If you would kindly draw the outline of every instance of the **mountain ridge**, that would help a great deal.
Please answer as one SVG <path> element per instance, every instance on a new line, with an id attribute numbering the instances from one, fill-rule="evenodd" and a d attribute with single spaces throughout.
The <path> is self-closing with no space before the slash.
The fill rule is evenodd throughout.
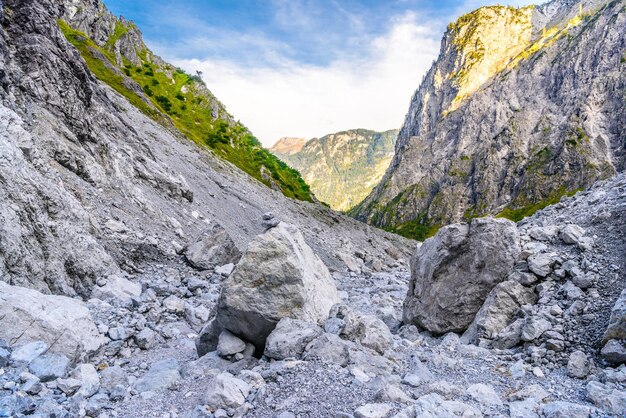
<path id="1" fill-rule="evenodd" d="M 312 199 L 308 187 L 298 174 L 262 147 L 260 143 L 244 125 L 229 114 L 224 105 L 212 94 L 199 75 L 190 75 L 166 62 L 151 51 L 144 42 L 140 30 L 134 23 L 123 18 L 119 19 L 109 12 L 101 1 L 85 2 L 66 0 L 58 24 L 65 36 L 77 49 L 93 73 L 102 81 L 108 84 L 125 97 L 134 105 L 168 129 L 175 129 L 198 144 L 205 147 L 246 172 L 251 176 L 272 188 L 279 190 L 289 197 L 308 201 Z"/>
<path id="2" fill-rule="evenodd" d="M 364 129 L 352 129 L 331 134 L 305 141 L 300 139 L 288 141 L 279 140 L 270 150 L 299 172 L 311 188 L 316 197 L 336 210 L 347 211 L 363 200 L 372 189 L 381 179 L 391 160 L 398 130 L 391 130 L 380 132 Z"/>
<path id="3" fill-rule="evenodd" d="M 449 27 L 443 38 L 439 57 L 414 95 L 397 143 L 394 158 L 382 181 L 362 203 L 350 212 L 357 219 L 422 240 L 447 223 L 488 214 L 500 214 L 516 220 L 570 193 L 623 170 L 626 163 L 623 120 L 626 116 L 624 104 L 611 92 L 624 90 L 623 31 L 624 11 L 620 1 L 554 2 L 532 8 L 515 9 L 499 6 L 482 8 L 463 17 Z M 524 18 L 520 25 L 531 38 L 524 37 L 522 52 L 509 53 L 508 41 L 500 35 L 510 20 L 519 17 L 520 12 Z M 504 56 L 489 57 L 489 52 L 477 42 L 457 42 L 457 37 L 489 40 L 489 45 L 501 43 Z"/>

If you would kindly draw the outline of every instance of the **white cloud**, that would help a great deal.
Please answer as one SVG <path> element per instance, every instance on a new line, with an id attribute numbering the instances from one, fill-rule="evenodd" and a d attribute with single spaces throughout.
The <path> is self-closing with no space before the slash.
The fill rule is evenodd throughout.
<path id="1" fill-rule="evenodd" d="M 240 119 L 268 147 L 282 136 L 298 136 L 309 138 L 351 128 L 364 128 L 383 130 L 401 127 L 411 96 L 438 53 L 441 35 L 440 26 L 419 24 L 419 16 L 409 13 L 392 20 L 389 31 L 383 36 L 372 40 L 365 54 L 346 54 L 326 66 L 303 65 L 283 58 L 273 67 L 263 66 L 253 67 L 222 60 L 172 60 L 177 65 L 191 72 L 201 70 L 208 86 L 236 118 Z"/>
<path id="2" fill-rule="evenodd" d="M 249 51 L 245 60 L 211 58 L 203 60 L 195 59 L 176 59 L 176 52 L 165 46 L 158 48 L 168 60 L 192 73 L 200 69 L 208 86 L 234 116 L 243 122 L 266 146 L 270 146 L 281 137 L 292 136 L 311 138 L 346 129 L 359 128 L 383 130 L 401 127 L 412 95 L 439 52 L 440 41 L 447 22 L 488 3 L 484 0 L 465 0 L 453 11 L 454 15 L 444 18 L 408 12 L 388 21 L 389 30 L 379 38 L 368 39 L 365 28 L 360 42 L 367 40 L 366 47 L 357 46 L 337 52 L 329 42 L 328 48 L 337 58 L 328 65 L 314 65 L 297 62 L 286 57 L 293 55 L 288 45 L 264 38 L 261 34 L 227 34 L 218 44 L 222 46 L 232 44 L 232 50 L 240 50 L 244 44 Z M 311 25 L 311 15 L 303 14 L 301 10 L 308 10 L 315 16 L 314 2 L 308 5 L 309 0 L 273 0 L 278 10 L 276 18 L 280 26 L 304 28 Z M 189 46 L 198 51 L 203 43 L 208 46 L 216 43 L 200 37 L 189 41 Z M 533 0 L 507 0 L 499 3 L 514 6 L 530 5 Z M 313 41 L 323 42 L 325 34 L 307 30 L 308 35 L 317 37 Z M 363 26 L 357 15 L 345 20 L 355 27 Z"/>

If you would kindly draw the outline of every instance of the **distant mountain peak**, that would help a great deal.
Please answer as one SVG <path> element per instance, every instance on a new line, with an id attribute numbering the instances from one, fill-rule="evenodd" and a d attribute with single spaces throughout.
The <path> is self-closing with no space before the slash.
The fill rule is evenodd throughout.
<path id="1" fill-rule="evenodd" d="M 300 151 L 308 141 L 304 138 L 296 137 L 283 137 L 276 142 L 269 150 L 269 151 L 278 155 L 291 155 L 296 153 Z"/>

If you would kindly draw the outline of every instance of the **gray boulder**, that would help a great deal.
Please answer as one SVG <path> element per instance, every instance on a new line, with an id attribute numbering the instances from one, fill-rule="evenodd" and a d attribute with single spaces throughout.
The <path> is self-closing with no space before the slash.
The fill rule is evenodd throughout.
<path id="1" fill-rule="evenodd" d="M 419 398 L 416 403 L 411 409 L 409 417 L 447 418 L 452 417 L 477 418 L 482 418 L 483 416 L 480 411 L 473 407 L 464 403 L 456 401 L 450 401 L 435 393 L 430 393 Z"/>
<path id="2" fill-rule="evenodd" d="M 403 316 L 404 322 L 416 324 L 432 332 L 443 333 L 450 331 L 464 331 L 471 323 L 491 290 L 508 276 L 520 252 L 519 235 L 516 225 L 512 222 L 504 219 L 481 218 L 472 220 L 471 224 L 455 224 L 444 227 L 434 237 L 427 240 L 416 251 L 411 262 L 411 278 L 408 295 L 404 303 Z"/>
<path id="3" fill-rule="evenodd" d="M 221 373 L 211 380 L 207 388 L 207 394 L 205 400 L 209 409 L 213 411 L 220 409 L 238 408 L 244 404 L 247 396 L 249 395 L 251 389 L 250 385 L 228 373 Z"/>
<path id="4" fill-rule="evenodd" d="M 586 377 L 589 372 L 589 361 L 585 353 L 581 351 L 575 351 L 570 354 L 567 365 L 567 372 L 568 376 L 581 379 Z"/>
<path id="5" fill-rule="evenodd" d="M 145 375 L 140 378 L 135 382 L 134 387 L 139 393 L 150 391 L 154 391 L 173 388 L 179 385 L 181 377 L 179 364 L 177 360 L 172 358 L 169 358 L 153 364 Z"/>
<path id="6" fill-rule="evenodd" d="M 11 352 L 10 359 L 15 362 L 22 362 L 29 363 L 36 358 L 47 351 L 49 347 L 45 342 L 41 341 L 33 341 L 33 342 L 25 344 L 22 346 L 18 347 Z"/>
<path id="7" fill-rule="evenodd" d="M 340 301 L 337 290 L 328 270 L 323 263 L 306 243 L 301 233 L 295 226 L 283 223 L 258 236 L 250 242 L 246 251 L 233 272 L 223 283 L 217 309 L 217 318 L 219 325 L 262 349 L 268 336 L 282 318 L 288 317 L 321 324 L 327 318 L 331 307 Z"/>
<path id="8" fill-rule="evenodd" d="M 135 342 L 140 349 L 147 350 L 153 348 L 157 343 L 157 337 L 155 332 L 151 328 L 146 327 L 134 336 Z"/>
<path id="9" fill-rule="evenodd" d="M 246 347 L 246 343 L 236 336 L 227 330 L 223 330 L 218 339 L 217 351 L 220 356 L 225 357 L 240 353 L 244 351 Z"/>
<path id="10" fill-rule="evenodd" d="M 88 398 L 97 393 L 100 388 L 100 378 L 94 366 L 90 364 L 80 364 L 71 372 L 70 377 L 79 381 L 80 383 L 80 389 L 76 392 L 75 396 L 79 397 Z"/>
<path id="11" fill-rule="evenodd" d="M 302 355 L 308 343 L 321 335 L 322 331 L 320 327 L 315 324 L 308 322 L 290 318 L 283 318 L 278 323 L 276 327 L 268 337 L 265 348 L 264 354 L 268 357 L 280 360 L 288 358 L 296 358 Z"/>
<path id="12" fill-rule="evenodd" d="M 623 289 L 614 305 L 610 316 L 609 323 L 603 337 L 603 341 L 606 342 L 612 339 L 621 340 L 626 339 L 626 289 Z"/>
<path id="13" fill-rule="evenodd" d="M 72 361 L 86 358 L 96 353 L 103 344 L 105 340 L 98 331 L 89 311 L 83 302 L 71 298 L 60 296 L 45 295 L 35 290 L 9 285 L 0 281 L 0 338 L 10 341 L 15 345 L 20 345 L 36 341 L 44 341 L 48 346 L 48 351 L 66 355 Z"/>
<path id="14" fill-rule="evenodd" d="M 533 341 L 540 337 L 543 333 L 547 331 L 552 327 L 549 321 L 543 318 L 530 317 L 532 318 L 527 319 L 522 329 L 521 334 L 521 340 L 529 342 L 529 341 Z"/>
<path id="15" fill-rule="evenodd" d="M 542 413 L 545 418 L 587 418 L 591 416 L 591 408 L 587 406 L 564 401 L 556 401 L 545 404 L 542 408 Z"/>
<path id="16" fill-rule="evenodd" d="M 592 381 L 588 383 L 586 388 L 587 392 L 587 397 L 593 404 L 611 414 L 615 414 L 615 416 L 622 416 L 626 411 L 626 393 L 608 385 L 606 385 L 596 381 Z"/>
<path id="17" fill-rule="evenodd" d="M 626 344 L 621 343 L 617 340 L 609 340 L 603 347 L 600 353 L 603 359 L 612 364 L 617 365 L 624 363 L 626 363 Z"/>
<path id="18" fill-rule="evenodd" d="M 31 361 L 29 365 L 29 371 L 36 376 L 43 382 L 54 380 L 63 377 L 67 372 L 70 365 L 70 360 L 65 355 L 58 353 L 48 353 L 40 356 Z"/>
<path id="19" fill-rule="evenodd" d="M 103 369 L 100 373 L 100 385 L 103 390 L 109 393 L 114 390 L 118 386 L 122 386 L 126 387 L 128 384 L 128 378 L 126 374 L 123 369 L 119 366 L 114 366 Z"/>
<path id="20" fill-rule="evenodd" d="M 239 259 L 241 254 L 232 239 L 221 225 L 215 224 L 212 228 L 202 233 L 195 243 L 188 246 L 185 250 L 184 255 L 188 262 L 194 267 L 200 270 L 207 270 L 230 263 L 236 263 Z"/>
<path id="21" fill-rule="evenodd" d="M 105 283 L 101 286 L 95 285 L 92 291 L 91 297 L 117 304 L 126 304 L 130 303 L 131 299 L 139 297 L 141 295 L 142 289 L 141 285 L 137 284 L 117 275 L 114 275 L 107 278 Z"/>
<path id="22" fill-rule="evenodd" d="M 325 333 L 319 337 L 310 342 L 305 349 L 303 357 L 304 360 L 315 360 L 326 363 L 333 363 L 342 366 L 346 366 L 350 358 L 350 348 L 353 343 L 342 339 L 336 335 Z"/>
<path id="23" fill-rule="evenodd" d="M 468 343 L 475 343 L 481 338 L 491 339 L 495 338 L 511 321 L 522 305 L 534 303 L 536 298 L 533 290 L 525 287 L 515 281 L 509 280 L 497 285 L 493 288 L 471 324 L 464 334 L 462 340 Z"/>

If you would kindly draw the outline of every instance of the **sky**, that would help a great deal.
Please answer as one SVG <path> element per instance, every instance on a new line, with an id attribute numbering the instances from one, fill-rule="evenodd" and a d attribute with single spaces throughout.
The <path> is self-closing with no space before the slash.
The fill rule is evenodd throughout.
<path id="1" fill-rule="evenodd" d="M 487 4 L 522 6 L 535 2 L 527 0 L 501 0 L 497 3 L 484 0 L 227 0 L 188 0 L 166 1 L 144 0 L 103 0 L 111 11 L 137 23 L 149 48 L 169 62 L 193 74 L 199 71 L 210 90 L 225 104 L 229 112 L 242 122 L 268 147 L 282 137 L 312 138 L 347 129 L 362 128 L 382 131 L 401 127 L 412 96 L 438 54 L 442 36 L 448 23 L 464 13 Z"/>

